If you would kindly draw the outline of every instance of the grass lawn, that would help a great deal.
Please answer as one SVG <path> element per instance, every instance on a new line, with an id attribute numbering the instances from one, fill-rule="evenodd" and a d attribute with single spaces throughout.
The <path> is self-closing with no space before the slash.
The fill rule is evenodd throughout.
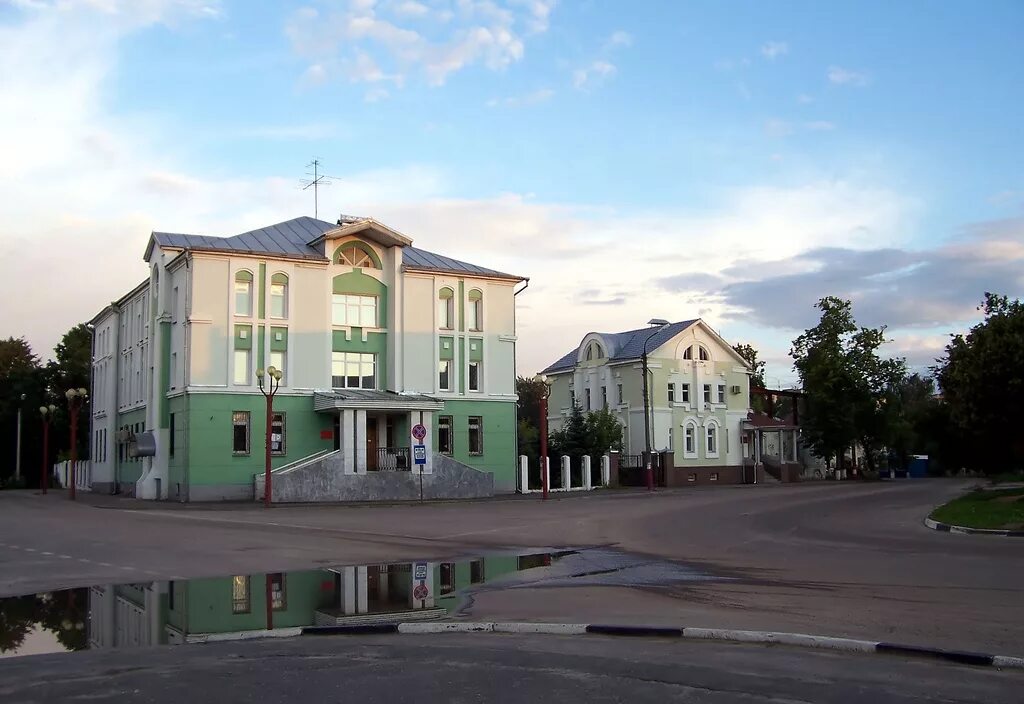
<path id="1" fill-rule="evenodd" d="M 1024 529 L 1024 489 L 1012 489 L 988 491 L 977 490 L 937 508 L 930 516 L 934 520 L 954 525 L 987 529 Z"/>

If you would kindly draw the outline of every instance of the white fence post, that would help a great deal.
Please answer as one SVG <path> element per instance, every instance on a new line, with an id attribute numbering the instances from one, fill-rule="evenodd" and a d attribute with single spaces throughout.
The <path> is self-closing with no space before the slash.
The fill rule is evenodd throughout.
<path id="1" fill-rule="evenodd" d="M 601 463 L 600 468 L 602 485 L 606 487 L 610 486 L 610 456 L 606 454 L 601 457 Z"/>
<path id="2" fill-rule="evenodd" d="M 550 478 L 550 456 L 548 456 L 543 458 L 544 467 L 543 468 L 544 476 L 543 481 L 545 486 L 546 486 L 550 489 L 551 485 Z"/>
<path id="3" fill-rule="evenodd" d="M 582 474 L 583 488 L 588 491 L 592 489 L 592 482 L 591 459 L 590 455 L 584 455 L 582 458 Z"/>
<path id="4" fill-rule="evenodd" d="M 520 469 L 520 475 L 521 493 L 525 494 L 530 492 L 529 484 L 528 458 L 524 455 L 520 455 L 519 459 Z"/>
<path id="5" fill-rule="evenodd" d="M 571 481 L 570 458 L 564 454 L 561 458 L 561 467 L 562 489 L 564 491 L 568 491 L 571 487 Z"/>

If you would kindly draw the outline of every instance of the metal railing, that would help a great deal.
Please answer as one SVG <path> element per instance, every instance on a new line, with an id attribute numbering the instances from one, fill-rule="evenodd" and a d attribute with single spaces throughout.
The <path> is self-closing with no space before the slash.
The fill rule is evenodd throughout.
<path id="1" fill-rule="evenodd" d="M 368 468 L 372 471 L 411 471 L 411 458 L 409 448 L 395 447 L 378 447 L 376 453 L 376 465 Z"/>

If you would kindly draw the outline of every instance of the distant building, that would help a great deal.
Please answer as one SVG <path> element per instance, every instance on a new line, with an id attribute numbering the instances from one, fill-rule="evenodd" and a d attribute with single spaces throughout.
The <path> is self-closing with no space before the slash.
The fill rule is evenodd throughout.
<path id="1" fill-rule="evenodd" d="M 411 427 L 420 423 L 427 429 L 425 472 L 436 495 L 447 490 L 439 474 L 450 471 L 480 475 L 476 490 L 513 490 L 515 482 L 515 285 L 525 279 L 413 247 L 411 239 L 372 219 L 342 218 L 337 224 L 303 217 L 230 237 L 153 233 L 144 254 L 150 277 L 93 318 L 92 489 L 123 492 L 144 498 L 192 501 L 254 498 L 254 479 L 264 468 L 265 406 L 255 370 L 273 366 L 284 371 L 272 421 L 273 467 L 292 466 L 310 456 L 329 456 L 311 469 L 342 475 L 348 482 L 310 500 L 362 498 L 371 474 L 391 471 L 388 481 L 376 479 L 371 493 L 382 498 L 409 486 Z M 144 457 L 146 444 L 155 446 L 154 454 Z"/>

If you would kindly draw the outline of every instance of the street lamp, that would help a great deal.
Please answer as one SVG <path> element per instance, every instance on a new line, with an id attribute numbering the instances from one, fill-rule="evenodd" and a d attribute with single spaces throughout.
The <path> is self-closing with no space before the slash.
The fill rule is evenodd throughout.
<path id="1" fill-rule="evenodd" d="M 261 368 L 256 370 L 259 389 L 266 399 L 265 455 L 265 480 L 264 503 L 266 509 L 270 507 L 272 500 L 272 481 L 271 462 L 273 399 L 280 387 L 280 383 L 284 373 L 272 365 L 265 370 Z M 264 381 L 265 377 L 269 377 L 265 388 Z"/>
<path id="2" fill-rule="evenodd" d="M 70 453 L 69 500 L 76 500 L 76 491 L 77 437 L 78 415 L 87 397 L 87 390 L 83 388 L 76 389 L 72 388 L 65 392 L 68 403 L 70 418 Z"/>
<path id="3" fill-rule="evenodd" d="M 540 398 L 540 456 L 541 466 L 542 496 L 543 500 L 547 500 L 549 492 L 548 461 L 548 448 L 547 444 L 548 438 L 547 415 L 548 417 L 548 398 L 550 394 L 550 385 L 547 376 L 543 374 L 538 374 L 534 379 L 543 385 L 543 391 Z"/>
<path id="4" fill-rule="evenodd" d="M 21 464 L 22 410 L 23 403 L 26 399 L 26 394 L 20 394 L 20 401 L 17 412 L 17 429 L 16 450 L 15 483 L 16 487 L 20 483 L 21 473 Z"/>
<path id="5" fill-rule="evenodd" d="M 50 422 L 54 416 L 57 409 L 54 404 L 39 407 L 43 428 L 43 446 L 42 459 L 41 492 L 47 494 L 49 476 L 48 455 L 49 444 L 48 439 Z"/>
<path id="6" fill-rule="evenodd" d="M 643 399 L 645 441 L 646 454 L 645 463 L 646 484 L 649 491 L 653 491 L 654 487 L 653 471 L 651 457 L 651 442 L 648 381 L 648 365 L 647 346 L 650 340 L 659 332 L 670 325 L 669 321 L 662 319 L 651 319 L 648 324 L 657 327 L 653 328 L 644 341 L 642 352 Z"/>

